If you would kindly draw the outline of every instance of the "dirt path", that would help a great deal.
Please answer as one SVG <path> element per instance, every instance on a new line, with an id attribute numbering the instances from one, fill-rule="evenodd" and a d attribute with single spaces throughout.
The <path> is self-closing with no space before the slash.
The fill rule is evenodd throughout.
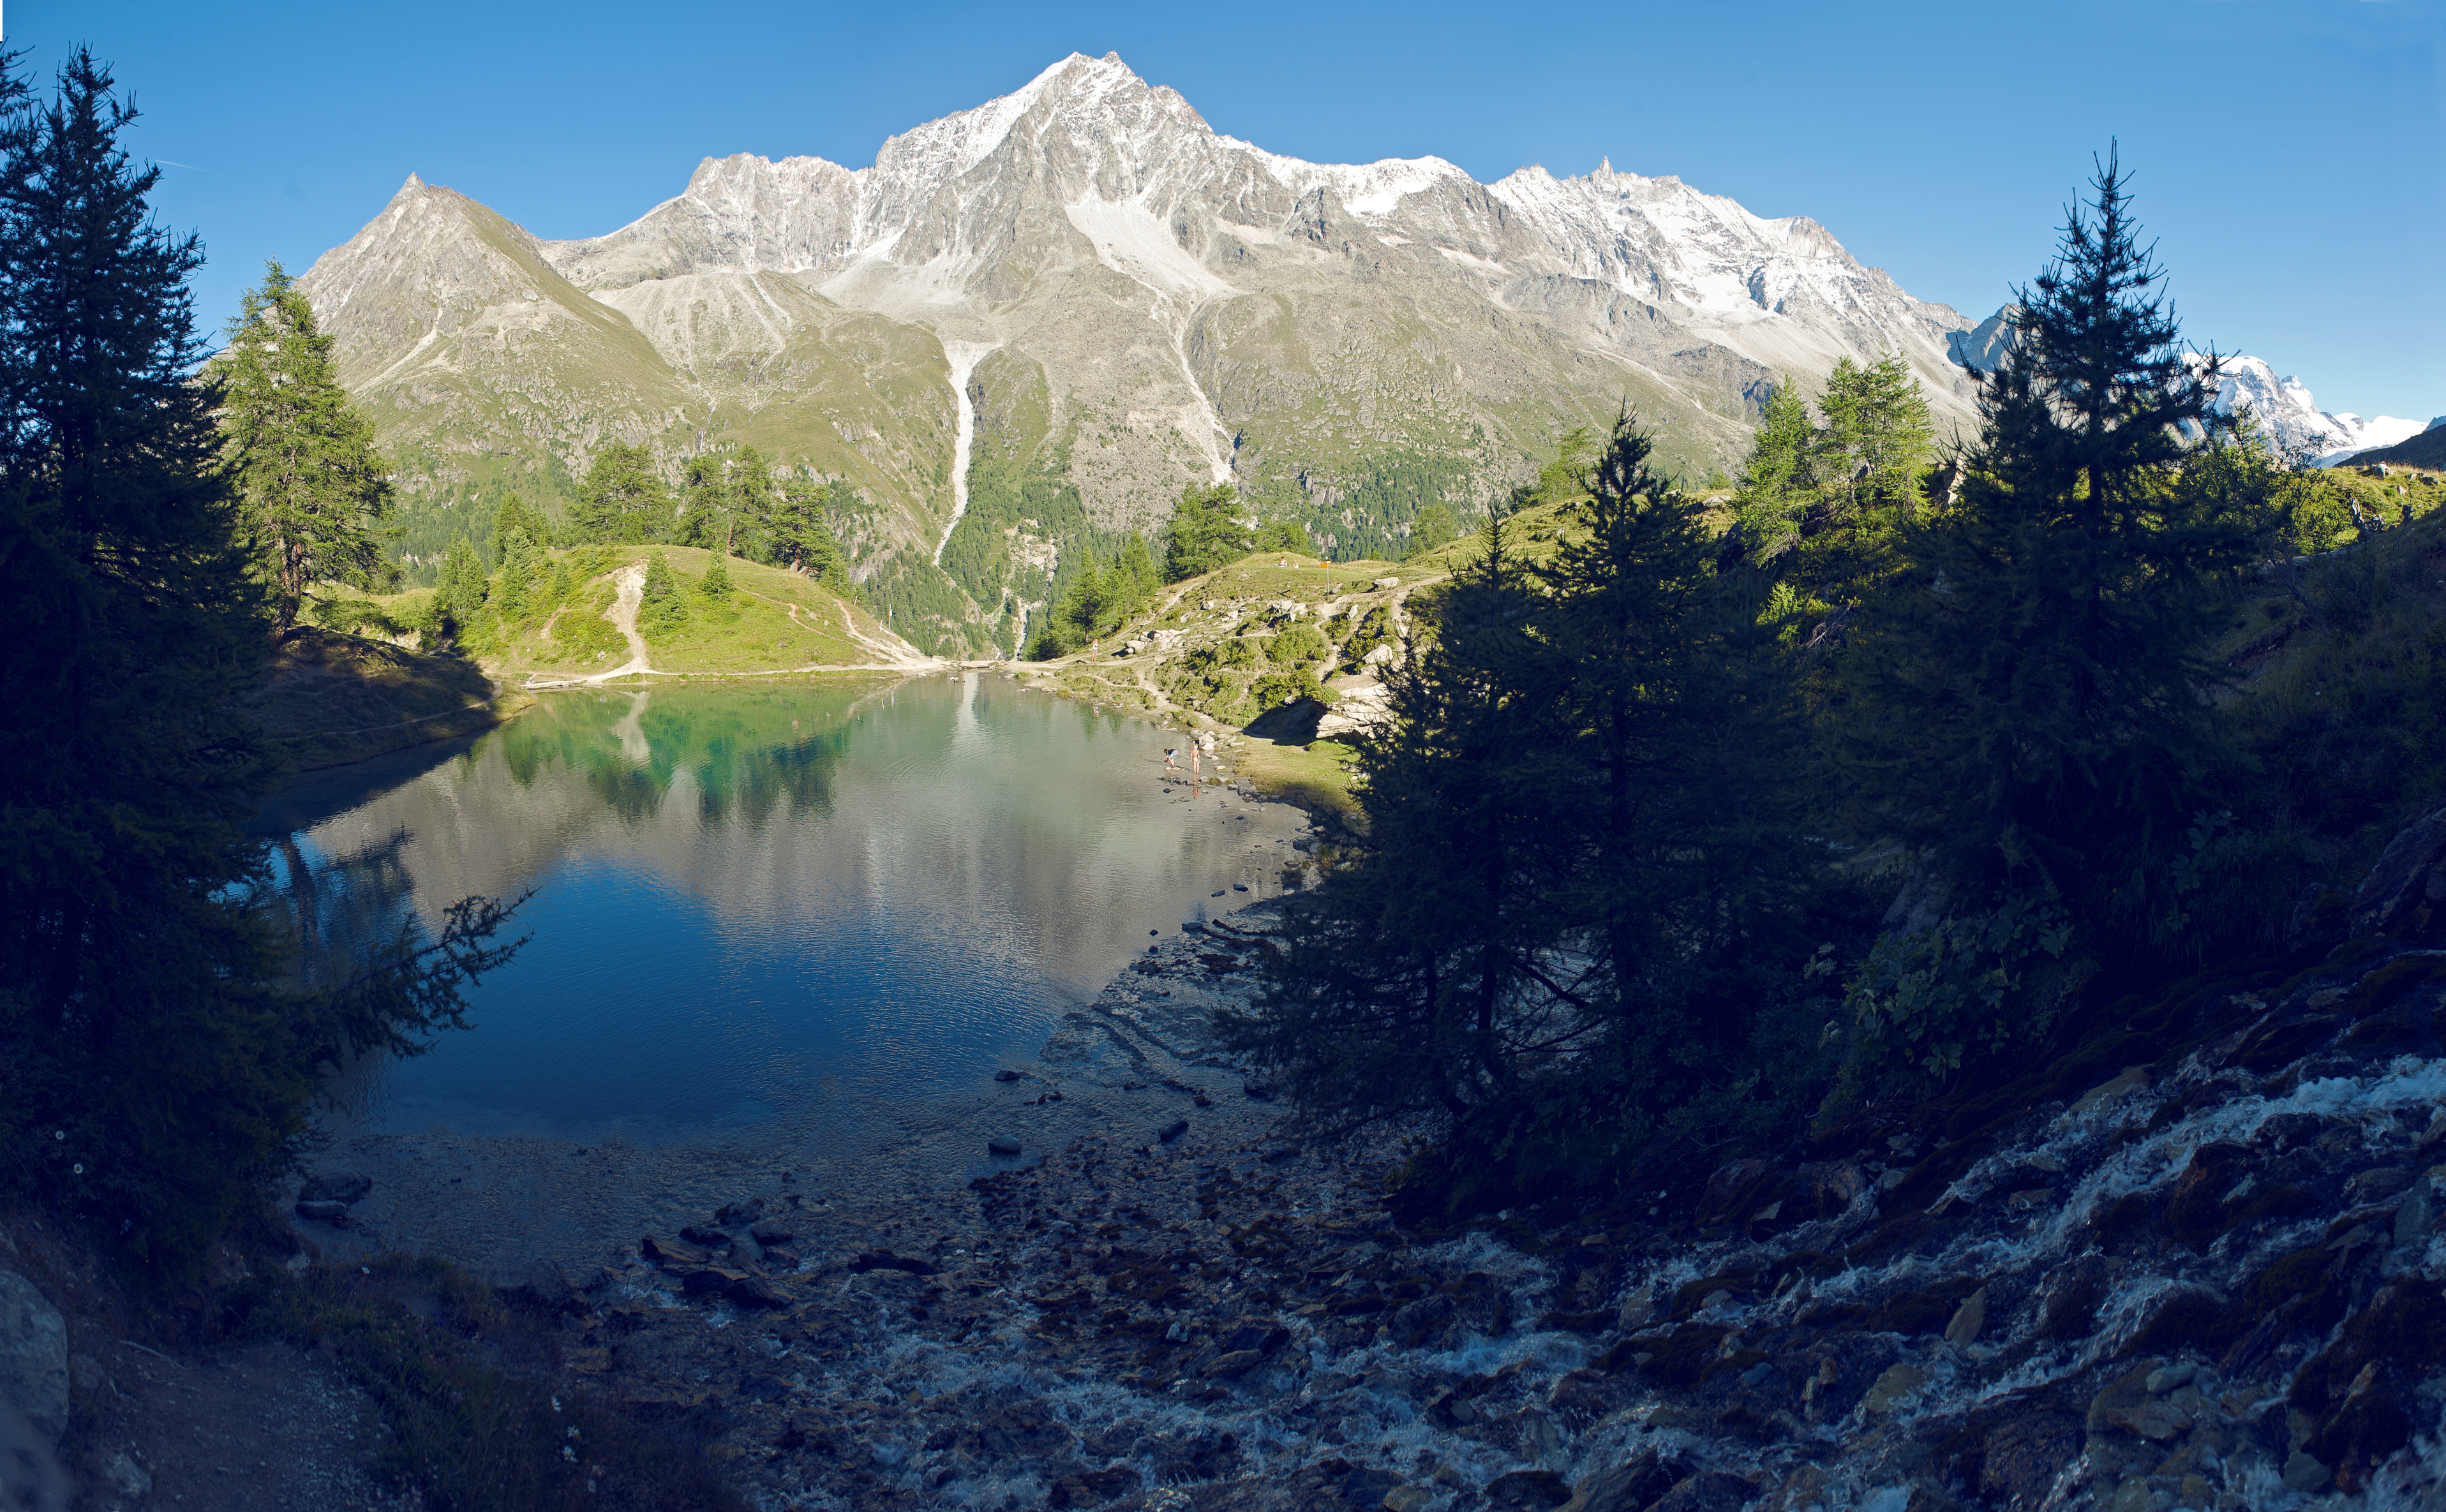
<path id="1" fill-rule="evenodd" d="M 633 564 L 614 573 L 615 598 L 604 616 L 621 633 L 630 651 L 630 659 L 618 666 L 597 673 L 563 678 L 530 678 L 525 686 L 532 690 L 600 685 L 612 680 L 634 675 L 731 678 L 778 676 L 815 672 L 863 671 L 929 672 L 950 664 L 916 651 L 905 643 L 878 641 L 859 631 L 847 605 L 837 605 L 845 633 L 854 643 L 875 654 L 876 660 L 869 663 L 817 664 L 730 673 L 667 673 L 651 666 L 649 648 L 636 628 L 646 572 L 644 564 Z M 801 625 L 800 605 L 784 604 L 785 611 L 794 625 Z"/>
<path id="2" fill-rule="evenodd" d="M 630 661 L 611 670 L 575 681 L 596 685 L 610 679 L 631 674 L 652 672 L 648 646 L 636 627 L 637 611 L 641 605 L 647 568 L 642 564 L 633 564 L 614 575 L 615 598 L 606 617 L 623 636 L 630 650 Z"/>

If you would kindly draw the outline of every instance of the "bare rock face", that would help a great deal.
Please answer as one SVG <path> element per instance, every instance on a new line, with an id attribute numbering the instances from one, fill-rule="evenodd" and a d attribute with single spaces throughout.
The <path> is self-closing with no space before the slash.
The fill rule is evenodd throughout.
<path id="1" fill-rule="evenodd" d="M 0 1270 L 0 1399 L 14 1407 L 49 1444 L 55 1445 L 66 1428 L 69 1406 L 69 1372 L 66 1332 L 63 1316 L 32 1283 L 14 1272 Z"/>

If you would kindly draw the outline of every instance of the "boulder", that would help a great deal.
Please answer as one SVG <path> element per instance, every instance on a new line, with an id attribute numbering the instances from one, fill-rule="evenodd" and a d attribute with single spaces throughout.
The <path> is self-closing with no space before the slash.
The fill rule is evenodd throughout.
<path id="1" fill-rule="evenodd" d="M 792 1298 L 771 1280 L 763 1277 L 748 1276 L 730 1282 L 723 1291 L 724 1297 L 738 1305 L 754 1309 L 779 1310 L 789 1306 Z"/>
<path id="2" fill-rule="evenodd" d="M 681 1241 L 649 1235 L 642 1238 L 640 1249 L 645 1259 L 666 1267 L 683 1267 L 703 1266 L 709 1262 L 710 1257 L 705 1250 Z"/>
<path id="3" fill-rule="evenodd" d="M 936 1275 L 937 1269 L 934 1263 L 922 1258 L 902 1256 L 887 1250 L 859 1253 L 849 1267 L 853 1272 L 863 1273 L 878 1270 L 894 1270 L 921 1276 Z"/>
<path id="4" fill-rule="evenodd" d="M 0 1400 L 0 1505 L 28 1512 L 68 1512 L 75 1499 L 75 1486 L 53 1456 L 49 1436 L 5 1400 Z M 133 1486 L 120 1476 L 119 1466 L 127 1463 L 124 1453 L 105 1463 L 104 1472 L 131 1499 L 140 1498 L 150 1489 L 149 1478 Z"/>
<path id="5" fill-rule="evenodd" d="M 1773 1173 L 1772 1165 L 1761 1159 L 1743 1159 L 1729 1163 L 1713 1173 L 1705 1185 L 1700 1206 L 1700 1217 L 1703 1224 L 1719 1222 L 1730 1217 L 1760 1192 Z"/>
<path id="6" fill-rule="evenodd" d="M 1175 1120 L 1157 1131 L 1157 1137 L 1160 1142 L 1171 1143 L 1185 1135 L 1189 1127 L 1187 1119 L 1183 1118 Z"/>
<path id="7" fill-rule="evenodd" d="M 298 1216 L 310 1221 L 326 1223 L 337 1226 L 347 1227 L 350 1219 L 347 1204 L 334 1201 L 300 1201 L 293 1207 Z"/>
<path id="8" fill-rule="evenodd" d="M 1487 1504 L 1492 1508 L 1515 1509 L 1518 1512 L 1541 1512 L 1571 1502 L 1572 1494 L 1561 1477 L 1553 1471 L 1542 1469 L 1524 1469 L 1506 1473 L 1496 1478 L 1486 1488 Z"/>
<path id="9" fill-rule="evenodd" d="M 1647 1512 L 1740 1512 L 1757 1494 L 1757 1487 L 1740 1476 L 1722 1471 L 1703 1470 L 1674 1484 L 1651 1505 Z"/>
<path id="10" fill-rule="evenodd" d="M 725 1204 L 714 1216 L 717 1226 L 727 1229 L 751 1225 L 765 1215 L 765 1204 L 762 1198 L 750 1197 Z"/>
<path id="11" fill-rule="evenodd" d="M 2446 871 L 2438 864 L 2446 859 L 2446 808 L 2440 808 L 2403 830 L 2390 843 L 2355 893 L 2347 908 L 2349 934 L 2354 937 L 2382 933 L 2412 940 L 2427 933 L 2440 903 L 2446 903 Z"/>
<path id="12" fill-rule="evenodd" d="M 747 1272 L 720 1266 L 706 1266 L 690 1272 L 685 1279 L 684 1289 L 690 1296 L 725 1295 L 733 1286 L 751 1279 Z"/>
<path id="13" fill-rule="evenodd" d="M 1688 1472 L 1687 1465 L 1647 1448 L 1624 1465 L 1589 1476 L 1580 1483 L 1561 1512 L 1642 1512 Z"/>
<path id="14" fill-rule="evenodd" d="M 1980 1481 L 1982 1488 L 2009 1505 L 2033 1508 L 2045 1501 L 2064 1469 L 2083 1448 L 2083 1430 L 2080 1419 L 2053 1408 L 2037 1407 L 2011 1414 L 1991 1431 L 1985 1446 Z"/>
<path id="15" fill-rule="evenodd" d="M 991 1155 L 1006 1157 L 1014 1157 L 1022 1153 L 1022 1146 L 1018 1141 L 1005 1137 L 997 1136 L 988 1140 L 988 1149 Z"/>
<path id="16" fill-rule="evenodd" d="M 0 1270 L 0 1399 L 13 1406 L 54 1447 L 66 1427 L 69 1406 L 69 1370 L 66 1333 L 63 1316 L 29 1280 L 11 1271 Z"/>
<path id="17" fill-rule="evenodd" d="M 760 1245 L 785 1243 L 796 1237 L 795 1226 L 783 1219 L 766 1218 L 758 1221 L 751 1227 L 751 1236 Z"/>

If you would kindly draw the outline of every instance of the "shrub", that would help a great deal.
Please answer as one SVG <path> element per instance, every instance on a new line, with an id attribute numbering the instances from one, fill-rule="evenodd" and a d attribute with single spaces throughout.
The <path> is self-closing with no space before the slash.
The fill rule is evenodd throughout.
<path id="1" fill-rule="evenodd" d="M 1313 625 L 1295 623 L 1273 636 L 1267 647 L 1268 656 L 1275 664 L 1288 667 L 1321 661 L 1333 649 L 1324 634 Z"/>
<path id="2" fill-rule="evenodd" d="M 1324 704 L 1333 700 L 1334 696 L 1316 681 L 1314 678 L 1302 671 L 1269 672 L 1256 679 L 1250 689 L 1251 699 L 1261 710 L 1269 710 L 1304 700 Z"/>

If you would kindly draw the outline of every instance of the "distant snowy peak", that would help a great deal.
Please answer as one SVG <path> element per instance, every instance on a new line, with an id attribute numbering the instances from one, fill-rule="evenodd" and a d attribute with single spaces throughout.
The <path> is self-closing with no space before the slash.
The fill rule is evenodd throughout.
<path id="1" fill-rule="evenodd" d="M 2311 454 L 2320 466 L 2334 465 L 2361 451 L 2399 444 L 2427 428 L 2423 421 L 2382 416 L 2368 419 L 2347 412 L 2320 411 L 2308 388 L 2295 376 L 2279 377 L 2266 361 L 2247 355 L 2226 359 L 2219 385 L 2217 407 L 2227 415 L 2247 412 L 2257 420 L 2277 450 L 2288 455 Z"/>
<path id="2" fill-rule="evenodd" d="M 1141 81 L 1117 56 L 1070 55 L 1010 94 L 891 137 L 869 167 L 853 170 L 815 158 L 705 159 L 684 193 L 608 236 L 544 245 L 552 266 L 580 288 L 602 293 L 693 271 L 775 271 L 807 275 L 832 298 L 906 314 L 924 307 L 957 322 L 979 317 L 1018 271 L 1089 254 L 1168 300 L 1225 299 L 1242 289 L 1214 234 L 1248 248 L 1430 249 L 1495 303 L 1549 307 L 1564 297 L 1554 279 L 1601 286 L 1770 369 L 1820 375 L 1843 355 L 1904 351 L 1945 406 L 1966 416 L 1966 389 L 1945 362 L 1946 338 L 1966 323 L 1950 308 L 1912 299 L 1879 270 L 1861 267 L 1825 228 L 1803 216 L 1771 219 L 1671 177 L 1616 172 L 1608 161 L 1589 176 L 1559 178 L 1533 165 L 1484 185 L 1439 157 L 1339 164 L 1305 162 L 1218 133 L 1176 91 Z M 1058 215 L 1083 239 L 1039 235 Z"/>
<path id="3" fill-rule="evenodd" d="M 2273 450 L 2287 456 L 2308 455 L 2321 466 L 2331 466 L 2365 450 L 2394 445 L 2446 421 L 2446 416 L 2428 422 L 2382 416 L 2367 420 L 2352 413 L 2320 411 L 2308 388 L 2295 376 L 2279 377 L 2265 360 L 2243 354 L 2223 359 L 2214 408 L 2226 416 L 2247 413 L 2256 420 Z M 2007 305 L 1969 330 L 1954 332 L 1948 340 L 1949 356 L 1957 364 L 1976 373 L 1991 372 L 2001 364 L 2010 345 L 2017 306 Z M 2208 358 L 2195 354 L 2188 359 L 2195 371 L 2205 368 Z"/>

